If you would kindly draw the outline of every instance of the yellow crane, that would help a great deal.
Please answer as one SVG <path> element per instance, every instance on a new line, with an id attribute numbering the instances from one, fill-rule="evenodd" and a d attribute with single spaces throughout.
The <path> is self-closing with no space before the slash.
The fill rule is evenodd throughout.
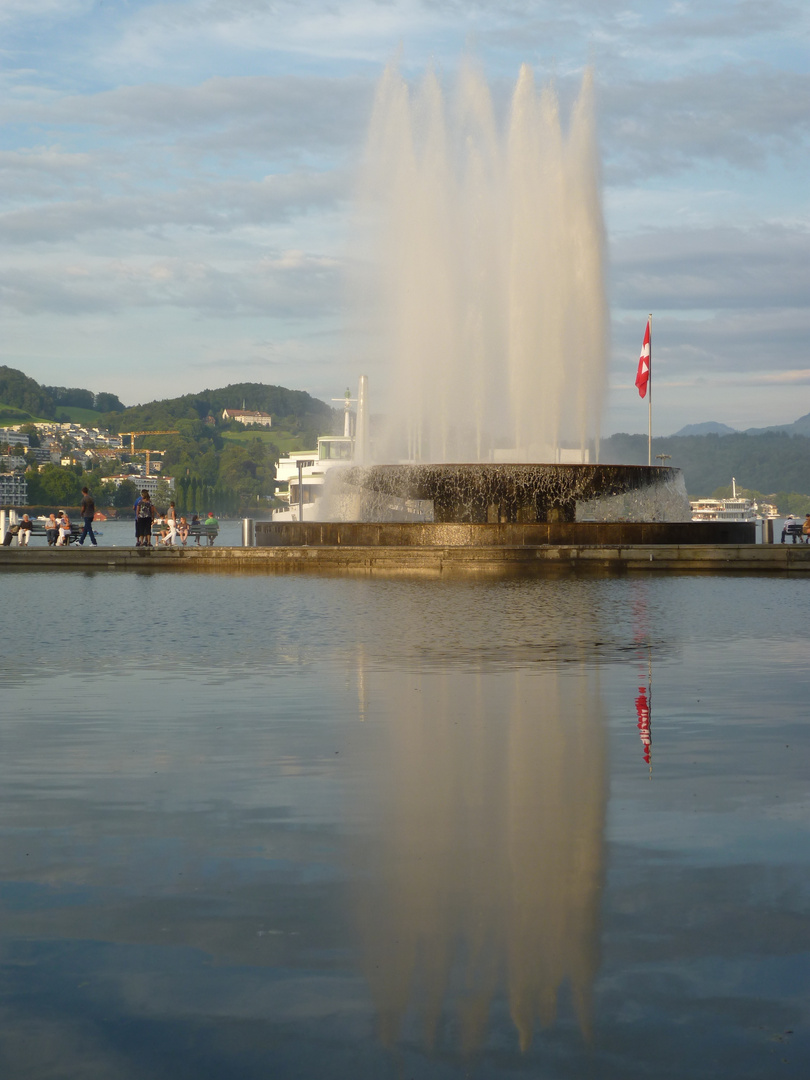
<path id="1" fill-rule="evenodd" d="M 134 455 L 135 451 L 134 443 L 137 436 L 146 435 L 152 435 L 156 434 L 161 435 L 170 434 L 179 434 L 179 431 L 175 430 L 170 430 L 163 431 L 151 430 L 149 431 L 137 431 L 126 433 L 121 433 L 121 437 L 129 436 L 131 440 L 131 446 L 130 453 Z"/>
<path id="2" fill-rule="evenodd" d="M 130 456 L 137 455 L 145 455 L 146 459 L 145 472 L 147 476 L 150 474 L 150 458 L 152 454 L 161 455 L 165 454 L 166 450 L 144 449 L 140 449 L 138 450 L 130 451 Z"/>

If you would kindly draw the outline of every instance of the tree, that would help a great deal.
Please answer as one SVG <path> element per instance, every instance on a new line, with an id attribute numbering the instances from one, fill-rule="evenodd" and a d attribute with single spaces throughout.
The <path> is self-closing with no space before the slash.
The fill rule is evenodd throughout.
<path id="1" fill-rule="evenodd" d="M 48 390 L 19 370 L 0 365 L 0 401 L 7 405 L 44 419 L 53 419 L 55 415 L 55 402 Z"/>
<path id="2" fill-rule="evenodd" d="M 140 493 L 139 489 L 135 483 L 128 479 L 124 479 L 118 487 L 113 498 L 112 503 L 114 507 L 123 509 L 133 506 Z"/>
<path id="3" fill-rule="evenodd" d="M 34 448 L 39 448 L 41 445 L 39 431 L 33 423 L 25 424 L 20 427 L 20 433 L 28 436 L 29 442 L 29 447 Z"/>
<path id="4" fill-rule="evenodd" d="M 80 501 L 81 493 L 81 485 L 80 478 L 72 468 L 51 464 L 46 464 L 38 475 L 41 495 L 40 502 L 45 503 L 61 503 L 69 505 L 75 505 Z"/>
<path id="5" fill-rule="evenodd" d="M 103 413 L 116 412 L 123 412 L 125 407 L 116 395 L 109 393 L 99 393 L 95 395 L 94 408 L 98 411 Z"/>
<path id="6" fill-rule="evenodd" d="M 159 507 L 167 507 L 172 497 L 171 489 L 169 484 L 165 479 L 161 478 L 157 484 L 154 499 L 155 505 Z"/>

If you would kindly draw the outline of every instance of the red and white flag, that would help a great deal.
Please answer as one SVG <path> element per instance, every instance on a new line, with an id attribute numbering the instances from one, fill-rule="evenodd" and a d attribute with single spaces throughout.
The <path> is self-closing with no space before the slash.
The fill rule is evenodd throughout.
<path id="1" fill-rule="evenodd" d="M 639 359 L 635 384 L 638 389 L 640 397 L 643 398 L 647 395 L 648 384 L 650 376 L 650 321 L 648 318 L 641 353 Z"/>

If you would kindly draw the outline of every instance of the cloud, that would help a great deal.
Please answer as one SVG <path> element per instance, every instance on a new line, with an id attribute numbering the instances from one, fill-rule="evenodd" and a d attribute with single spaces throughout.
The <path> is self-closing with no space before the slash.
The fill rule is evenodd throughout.
<path id="1" fill-rule="evenodd" d="M 122 196 L 108 196 L 101 190 L 85 191 L 77 198 L 22 207 L 0 215 L 0 238 L 7 245 L 25 245 L 39 242 L 54 245 L 78 240 L 83 237 L 127 233 L 151 234 L 156 241 L 171 234 L 176 239 L 178 230 L 205 230 L 212 233 L 231 233 L 246 225 L 267 226 L 289 221 L 312 212 L 331 213 L 348 195 L 349 187 L 347 175 L 336 173 L 293 173 L 267 177 L 257 182 L 227 180 L 184 184 L 174 191 L 149 193 L 144 191 Z M 121 235 L 114 243 L 123 243 Z"/>
<path id="2" fill-rule="evenodd" d="M 804 307 L 810 294 L 810 227 L 802 222 L 790 227 L 783 224 L 762 223 L 753 228 L 657 229 L 623 237 L 612 246 L 612 292 L 614 301 L 619 308 L 629 308 L 640 296 L 653 309 L 692 311 L 728 310 L 738 319 L 755 310 L 763 313 L 769 310 Z"/>
<path id="3" fill-rule="evenodd" d="M 712 72 L 689 73 L 676 78 L 658 81 L 629 80 L 618 85 L 601 85 L 599 96 L 602 140 L 605 148 L 606 176 L 609 183 L 646 184 L 651 176 L 667 176 L 723 163 L 737 169 L 763 169 L 770 157 L 774 155 L 795 166 L 806 156 L 810 126 L 810 74 L 776 70 L 760 65 L 751 67 L 728 67 Z"/>
<path id="4" fill-rule="evenodd" d="M 95 129 L 107 138 L 116 137 L 126 146 L 147 139 L 171 138 L 189 146 L 202 136 L 208 153 L 216 149 L 209 135 L 216 132 L 219 154 L 226 155 L 236 149 L 256 155 L 269 150 L 283 159 L 306 150 L 322 156 L 325 151 L 354 145 L 362 135 L 371 109 L 374 81 L 363 77 L 337 78 L 287 76 L 283 77 L 236 77 L 214 78 L 186 87 L 162 83 L 148 83 L 81 95 L 67 95 L 54 100 L 21 101 L 14 106 L 15 121 L 47 129 L 70 131 L 86 127 L 85 139 Z M 242 135 L 241 144 L 233 135 Z"/>
<path id="5" fill-rule="evenodd" d="M 28 270 L 18 267 L 0 272 L 0 293 L 5 307 L 25 313 L 75 315 L 121 311 L 136 308 L 192 308 L 207 317 L 234 317 L 248 314 L 266 317 L 307 317 L 313 319 L 336 312 L 342 292 L 342 265 L 335 259 L 282 251 L 252 263 L 244 262 L 229 269 L 173 257 L 158 261 L 85 259 L 83 265 L 50 265 L 47 271 L 38 266 Z"/>

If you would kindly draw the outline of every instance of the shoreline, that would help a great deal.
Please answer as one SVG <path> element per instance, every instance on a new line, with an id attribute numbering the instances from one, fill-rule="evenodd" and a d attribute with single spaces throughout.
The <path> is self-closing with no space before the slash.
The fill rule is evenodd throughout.
<path id="1" fill-rule="evenodd" d="M 568 575 L 624 576 L 654 574 L 743 574 L 789 576 L 810 576 L 810 544 L 658 544 L 585 545 L 373 546 L 324 545 L 314 546 L 154 548 L 88 547 L 0 547 L 0 572 L 69 571 L 195 572 L 285 574 L 293 573 L 391 578 L 470 579 L 523 578 Z"/>

